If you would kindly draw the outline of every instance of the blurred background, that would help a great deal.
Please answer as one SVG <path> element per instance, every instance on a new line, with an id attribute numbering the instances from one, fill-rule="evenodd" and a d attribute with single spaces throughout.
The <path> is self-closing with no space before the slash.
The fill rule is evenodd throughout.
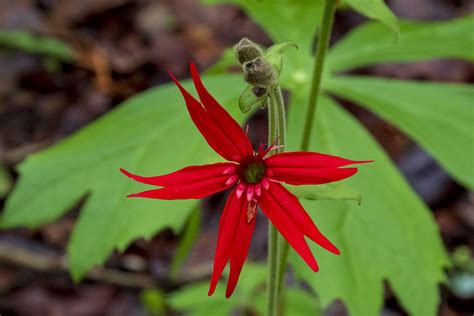
<path id="1" fill-rule="evenodd" d="M 60 50 L 36 50 L 23 42 L 22 33 L 13 36 L 0 33 L 0 167 L 0 211 L 17 176 L 16 166 L 30 154 L 52 145 L 109 111 L 122 101 L 146 89 L 170 81 L 165 69 L 170 69 L 180 78 L 188 77 L 187 62 L 193 59 L 202 70 L 214 63 L 224 50 L 245 36 L 266 46 L 273 44 L 264 32 L 237 7 L 229 5 L 204 6 L 197 0 L 62 0 L 0 0 L 0 30 L 21 30 L 59 38 L 72 46 L 74 61 L 65 60 Z M 70 280 L 64 255 L 69 235 L 78 213 L 78 206 L 59 220 L 35 230 L 13 229 L 0 231 L 0 315 L 181 315 L 167 300 L 170 294 L 190 284 L 207 280 L 213 256 L 219 212 L 212 211 L 222 206 L 224 196 L 218 195 L 205 201 L 203 213 L 192 216 L 190 225 L 196 226 L 195 240 L 189 256 L 184 258 L 184 271 L 194 271 L 178 278 L 172 276 L 173 259 L 183 239 L 182 234 L 165 231 L 158 234 L 151 241 L 137 240 L 122 254 L 115 253 L 103 268 L 94 269 L 79 285 Z M 441 315 L 472 315 L 474 308 L 474 194 L 463 189 L 422 150 L 394 127 L 365 110 L 346 102 L 345 106 L 372 132 L 397 164 L 410 183 L 431 209 L 442 234 L 443 240 L 456 266 L 449 272 L 450 285 L 442 288 Z M 442 82 L 474 82 L 474 67 L 465 61 L 442 60 L 407 64 L 392 64 L 360 69 L 356 73 L 392 78 L 428 80 Z M 387 2 L 398 17 L 419 20 L 437 20 L 450 19 L 474 12 L 474 0 L 411 0 L 392 0 Z M 337 13 L 332 41 L 336 41 L 366 19 L 352 10 Z M 266 225 L 262 224 L 256 229 L 251 258 L 264 261 L 266 248 Z M 264 139 L 266 126 L 265 111 L 259 111 L 251 118 L 255 141 Z M 382 315 L 407 315 L 388 288 Z M 325 315 L 347 315 L 343 305 L 336 302 L 325 311 Z M 251 310 L 235 314 L 256 315 Z"/>

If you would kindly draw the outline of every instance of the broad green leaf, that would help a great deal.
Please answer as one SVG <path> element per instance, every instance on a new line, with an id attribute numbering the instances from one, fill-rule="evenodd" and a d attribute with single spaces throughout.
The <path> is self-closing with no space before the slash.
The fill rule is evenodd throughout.
<path id="1" fill-rule="evenodd" d="M 136 237 L 149 237 L 158 231 L 167 227 L 179 230 L 198 201 L 194 200 L 170 201 L 124 198 L 127 194 L 146 190 L 151 187 L 131 181 L 119 172 L 120 167 L 145 175 L 157 175 L 173 171 L 189 165 L 204 164 L 217 157 L 207 145 L 190 119 L 180 93 L 175 86 L 169 84 L 152 89 L 129 100 L 106 116 L 91 124 L 66 140 L 51 148 L 29 157 L 19 168 L 21 178 L 7 201 L 2 223 L 3 227 L 27 226 L 36 227 L 57 218 L 86 196 L 86 200 L 72 234 L 68 250 L 73 276 L 77 279 L 93 266 L 101 264 L 115 248 L 123 249 Z M 203 79 L 211 92 L 238 120 L 243 118 L 236 105 L 238 96 L 244 85 L 240 76 L 232 75 L 209 76 Z M 194 91 L 190 84 L 186 82 L 187 89 Z"/>
<path id="2" fill-rule="evenodd" d="M 330 50 L 327 61 L 331 71 L 344 71 L 359 67 L 362 67 L 378 63 L 397 62 L 410 62 L 438 58 L 454 58 L 474 60 L 474 37 L 472 33 L 474 28 L 474 15 L 462 18 L 443 22 L 416 22 L 400 21 L 400 39 L 394 44 L 392 34 L 384 27 L 378 23 L 365 23 L 348 34 Z"/>
<path id="3" fill-rule="evenodd" d="M 321 97 L 318 109 L 316 127 L 313 135 L 312 150 L 338 155 L 352 159 L 372 159 L 376 162 L 362 166 L 356 175 L 343 181 L 360 192 L 365 202 L 360 206 L 352 202 L 340 201 L 301 201 L 320 228 L 341 250 L 341 256 L 333 255 L 311 243 L 311 247 L 321 268 L 317 274 L 311 271 L 299 257 L 293 253 L 292 258 L 296 273 L 317 292 L 324 307 L 335 299 L 341 299 L 347 306 L 351 315 L 358 316 L 380 315 L 384 294 L 383 281 L 387 280 L 400 302 L 410 315 L 430 316 L 435 315 L 439 301 L 439 293 L 438 284 L 445 279 L 443 269 L 449 262 L 444 251 L 437 227 L 429 211 L 412 190 L 379 145 L 355 119 L 325 96 Z M 301 134 L 299 126 L 304 114 L 298 106 L 300 100 L 296 97 L 292 102 L 289 125 L 290 139 L 294 147 Z"/>
<path id="4" fill-rule="evenodd" d="M 472 189 L 474 188 L 474 103 L 474 87 L 469 85 L 403 81 L 366 77 L 335 77 L 327 83 L 328 90 L 339 96 L 357 103 L 375 112 L 401 129 L 429 151 L 439 163 L 464 185 Z"/>
<path id="5" fill-rule="evenodd" d="M 0 30 L 0 49 L 4 48 L 24 51 L 29 53 L 42 55 L 55 58 L 67 62 L 71 62 L 73 58 L 72 48 L 67 44 L 57 39 L 49 37 L 37 35 L 29 32 L 17 30 Z"/>
<path id="6" fill-rule="evenodd" d="M 265 30 L 275 43 L 284 42 L 294 42 L 304 50 L 310 51 L 311 46 L 316 30 L 320 23 L 323 1 L 305 0 L 261 0 L 257 1 L 253 0 L 204 0 L 205 3 L 232 3 L 238 5 L 255 21 Z"/>
<path id="7" fill-rule="evenodd" d="M 6 170 L 1 166 L 0 167 L 0 198 L 2 198 L 7 194 L 11 187 L 12 181 Z"/>
<path id="8" fill-rule="evenodd" d="M 384 2 L 384 0 L 345 0 L 353 9 L 366 16 L 370 18 L 378 21 L 382 23 L 391 30 L 392 34 L 393 32 L 397 38 L 399 34 L 399 29 L 398 22 L 396 17 Z M 392 43 L 393 41 L 393 35 L 392 37 Z"/>
<path id="9" fill-rule="evenodd" d="M 321 185 L 312 185 L 290 186 L 286 186 L 293 194 L 299 198 L 311 200 L 351 200 L 355 201 L 359 204 L 361 204 L 362 199 L 360 195 L 357 191 L 350 187 L 345 184 L 338 182 Z"/>

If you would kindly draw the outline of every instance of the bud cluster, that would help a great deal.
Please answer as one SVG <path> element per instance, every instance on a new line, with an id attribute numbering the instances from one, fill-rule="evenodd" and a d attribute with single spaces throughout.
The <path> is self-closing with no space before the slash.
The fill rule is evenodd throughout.
<path id="1" fill-rule="evenodd" d="M 278 84 L 279 77 L 282 67 L 282 55 L 281 51 L 288 46 L 297 46 L 292 43 L 286 43 L 276 44 L 264 51 L 260 46 L 247 38 L 243 38 L 233 48 L 235 54 L 243 70 L 245 79 L 249 85 L 247 87 L 241 95 L 239 101 L 239 106 L 242 112 L 248 112 L 254 105 L 259 104 L 262 108 L 266 106 L 268 99 L 271 95 L 272 91 Z"/>

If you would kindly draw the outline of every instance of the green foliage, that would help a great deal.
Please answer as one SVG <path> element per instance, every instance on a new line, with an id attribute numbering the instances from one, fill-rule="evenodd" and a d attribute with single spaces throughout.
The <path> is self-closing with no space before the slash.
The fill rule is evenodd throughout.
<path id="1" fill-rule="evenodd" d="M 0 49 L 4 48 L 8 49 L 19 50 L 33 54 L 36 54 L 57 59 L 66 62 L 71 62 L 73 58 L 73 55 L 71 47 L 62 41 L 49 37 L 37 35 L 26 31 L 14 30 L 0 30 Z"/>
<path id="2" fill-rule="evenodd" d="M 173 292 L 168 298 L 168 302 L 173 309 L 180 311 L 186 311 L 186 314 L 192 316 L 208 316 L 211 310 L 214 315 L 231 315 L 231 312 L 236 309 L 251 308 L 255 303 L 255 295 L 260 290 L 259 288 L 266 280 L 266 265 L 253 264 L 248 262 L 244 267 L 239 280 L 239 284 L 231 298 L 226 299 L 223 293 L 225 293 L 225 286 L 223 282 L 218 283 L 216 291 L 214 295 L 203 299 L 203 295 L 206 295 L 209 287 L 209 282 L 204 282 L 188 286 L 180 290 Z"/>
<path id="3" fill-rule="evenodd" d="M 203 0 L 204 3 L 233 3 L 238 5 L 263 28 L 276 43 L 285 42 L 293 42 L 298 39 L 298 46 L 303 49 L 309 50 L 311 46 L 314 34 L 321 18 L 323 1 L 305 0 L 262 0 L 258 1 L 250 0 Z"/>
<path id="4" fill-rule="evenodd" d="M 378 21 L 382 23 L 386 26 L 398 37 L 399 33 L 399 29 L 398 22 L 396 17 L 387 6 L 384 2 L 384 0 L 345 0 L 353 9 L 366 16 L 370 18 Z"/>
<path id="5" fill-rule="evenodd" d="M 474 49 L 468 49 L 474 47 L 474 37 L 471 32 L 474 27 L 474 15 L 449 21 L 437 22 L 417 22 L 401 21 L 399 42 L 393 43 L 393 38 L 388 30 L 378 23 L 365 23 L 353 30 L 332 48 L 327 59 L 328 67 L 332 71 L 344 71 L 377 63 L 398 62 L 411 62 L 425 59 L 444 58 L 456 58 L 474 60 Z"/>
<path id="6" fill-rule="evenodd" d="M 362 199 L 360 194 L 355 190 L 344 184 L 340 182 L 336 182 L 323 185 L 311 185 L 291 186 L 287 186 L 287 189 L 291 191 L 294 195 L 301 199 L 316 200 L 351 200 L 356 201 L 360 206 Z"/>
<path id="7" fill-rule="evenodd" d="M 326 97 L 322 97 L 319 106 L 316 127 L 310 149 L 357 159 L 365 159 L 369 157 L 375 161 L 356 175 L 344 181 L 359 191 L 365 199 L 361 207 L 354 203 L 339 201 L 314 201 L 302 200 L 303 204 L 318 225 L 341 250 L 341 255 L 337 256 L 322 250 L 313 243 L 311 245 L 320 265 L 320 271 L 316 274 L 309 269 L 300 258 L 294 255 L 292 259 L 296 273 L 316 290 L 324 307 L 335 299 L 341 299 L 346 303 L 351 315 L 378 315 L 383 301 L 383 280 L 387 280 L 402 304 L 411 315 L 435 315 L 439 299 L 438 284 L 444 277 L 442 268 L 448 264 L 436 226 L 427 209 L 400 175 L 396 168 L 381 148 L 365 129 L 350 115 Z M 302 120 L 304 115 L 298 106 L 300 99 L 295 99 L 292 103 L 289 125 L 290 137 L 296 141 L 300 134 L 294 134 L 296 124 Z"/>
<path id="8" fill-rule="evenodd" d="M 201 226 L 201 207 L 196 207 L 189 217 L 188 223 L 186 224 L 179 247 L 177 249 L 170 267 L 170 279 L 176 280 L 183 265 L 187 257 L 199 235 Z"/>
<path id="9" fill-rule="evenodd" d="M 147 189 L 141 184 L 133 183 L 119 174 L 118 168 L 122 167 L 141 174 L 161 174 L 189 165 L 206 163 L 215 157 L 190 121 L 177 88 L 165 85 L 131 99 L 111 113 L 56 146 L 30 157 L 20 165 L 20 180 L 7 201 L 2 221 L 2 227 L 26 226 L 34 227 L 56 219 L 85 197 L 85 203 L 71 238 L 69 252 L 73 275 L 77 279 L 94 265 L 101 264 L 115 248 L 122 250 L 136 237 L 149 237 L 165 227 L 180 229 L 198 201 L 165 201 L 124 198 L 125 194 Z M 351 201 L 303 201 L 318 225 L 343 250 L 339 258 L 314 247 L 322 270 L 314 275 L 297 256 L 291 256 L 297 275 L 305 280 L 320 296 L 323 308 L 336 299 L 342 299 L 353 315 L 371 316 L 379 313 L 383 299 L 383 281 L 387 280 L 404 307 L 413 315 L 434 315 L 439 298 L 438 283 L 444 280 L 443 268 L 449 264 L 435 225 L 426 207 L 416 196 L 372 136 L 350 115 L 324 95 L 318 108 L 317 121 L 312 149 L 355 159 L 375 159 L 374 163 L 344 182 L 357 190 L 365 198 L 362 207 Z M 367 23 L 354 30 L 330 51 L 322 84 L 324 89 L 360 104 L 396 125 L 426 148 L 458 180 L 472 187 L 472 170 L 467 167 L 474 134 L 467 127 L 473 116 L 468 107 L 468 98 L 472 99 L 472 90 L 464 86 L 398 81 L 359 77 L 338 77 L 334 73 L 381 62 L 406 62 L 436 58 L 462 58 L 474 60 L 473 51 L 465 48 L 473 44 L 471 17 L 447 22 L 425 23 L 401 22 L 400 41 L 394 43 L 392 34 L 378 23 Z M 217 1 L 207 2 L 230 2 L 238 4 L 265 29 L 276 42 L 295 41 L 301 49 L 286 52 L 281 82 L 292 94 L 289 122 L 290 147 L 296 149 L 302 134 L 302 124 L 311 76 L 312 63 L 311 46 L 321 13 L 322 1 L 302 0 L 253 1 L 249 0 Z M 172 306 L 178 309 L 207 315 L 210 309 L 223 316 L 236 307 L 253 306 L 253 289 L 265 279 L 244 269 L 237 291 L 230 300 L 225 300 L 218 289 L 213 298 L 206 298 L 207 283 L 182 290 L 170 297 Z M 216 75 L 203 78 L 218 100 L 228 107 L 232 115 L 242 121 L 237 105 L 237 100 L 245 85 L 239 75 Z M 395 30 L 396 23 L 382 1 L 349 1 L 352 6 L 367 15 L 380 20 Z M 331 197 L 335 193 L 325 187 L 316 187 L 307 197 Z M 225 60 L 213 69 L 215 74 L 233 63 L 228 53 Z"/>
<path id="10" fill-rule="evenodd" d="M 165 315 L 166 309 L 166 300 L 164 294 L 160 290 L 154 289 L 146 289 L 141 292 L 140 298 L 143 305 L 148 310 L 148 315 L 153 316 Z"/>
<path id="11" fill-rule="evenodd" d="M 264 285 L 267 275 L 266 266 L 261 264 L 247 262 L 244 266 L 239 280 L 239 284 L 231 298 L 227 299 L 224 297 L 225 287 L 224 283 L 219 283 L 217 287 L 216 292 L 213 296 L 203 299 L 203 293 L 207 293 L 209 286 L 209 282 L 204 282 L 190 285 L 172 293 L 168 297 L 167 302 L 174 310 L 186 312 L 186 315 L 195 316 L 208 316 L 212 310 L 212 315 L 233 315 L 233 311 L 238 310 L 247 310 L 253 315 L 264 315 L 265 305 L 265 290 Z M 312 295 L 298 288 L 288 288 L 284 315 L 289 316 L 299 316 L 304 315 L 321 316 L 320 307 L 316 298 Z"/>
<path id="12" fill-rule="evenodd" d="M 366 107 L 397 126 L 423 146 L 458 180 L 467 187 L 474 189 L 474 170 L 473 166 L 474 148 L 474 111 L 473 107 L 474 93 L 474 88 L 469 85 L 401 81 L 395 80 L 386 80 L 368 77 L 336 77 L 327 84 L 330 92 Z"/>
<path id="13" fill-rule="evenodd" d="M 141 94 L 127 101 L 116 110 L 55 146 L 30 157 L 20 165 L 19 170 L 22 176 L 6 203 L 6 207 L 2 220 L 2 227 L 26 226 L 35 227 L 56 219 L 87 195 L 86 201 L 73 231 L 68 249 L 73 277 L 78 279 L 93 266 L 100 264 L 108 257 L 114 248 L 124 249 L 136 237 L 149 237 L 158 231 L 167 227 L 179 230 L 198 201 L 193 200 L 177 201 L 163 201 L 144 199 L 125 199 L 126 194 L 146 190 L 145 186 L 131 181 L 119 172 L 120 167 L 145 175 L 163 174 L 190 165 L 207 163 L 216 156 L 207 145 L 189 118 L 181 96 L 174 85 L 168 84 Z M 239 93 L 244 86 L 242 78 L 233 74 L 203 78 L 210 90 L 224 105 L 235 105 L 227 108 L 236 117 L 241 119 L 236 103 Z M 191 85 L 185 84 L 192 92 Z"/>

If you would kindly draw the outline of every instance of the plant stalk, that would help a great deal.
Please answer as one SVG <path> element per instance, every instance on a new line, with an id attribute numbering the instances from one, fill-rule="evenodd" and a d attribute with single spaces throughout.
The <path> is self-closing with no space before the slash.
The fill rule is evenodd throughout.
<path id="1" fill-rule="evenodd" d="M 311 86 L 310 96 L 307 108 L 307 112 L 303 135 L 301 143 L 301 150 L 304 151 L 308 150 L 316 111 L 316 108 L 321 86 L 321 81 L 326 53 L 328 47 L 333 24 L 335 11 L 337 4 L 337 0 L 326 0 L 325 2 L 321 27 L 315 54 L 315 61 Z M 278 250 L 277 255 L 278 259 L 277 270 L 277 292 L 278 292 L 276 300 L 280 302 L 278 305 L 278 309 L 282 309 L 284 304 L 284 291 L 283 282 L 286 270 L 287 270 L 287 262 L 289 250 L 289 245 L 281 236 L 278 240 Z M 279 311 L 274 315 L 279 315 Z"/>
<path id="2" fill-rule="evenodd" d="M 267 316 L 274 316 L 278 315 L 280 299 L 281 279 L 280 268 L 281 260 L 281 241 L 285 242 L 283 238 L 280 237 L 274 225 L 269 222 L 269 253 L 268 257 L 269 275 L 267 293 L 268 295 Z M 270 94 L 269 111 L 269 147 L 273 144 L 279 146 L 276 150 L 277 153 L 283 152 L 286 141 L 286 118 L 284 102 L 281 90 L 279 86 L 275 86 Z"/>
<path id="3" fill-rule="evenodd" d="M 335 11 L 337 4 L 337 0 L 325 0 L 323 15 L 320 31 L 316 48 L 315 59 L 309 101 L 308 101 L 306 118 L 303 135 L 300 147 L 302 151 L 307 151 L 309 147 L 312 130 L 315 116 L 318 99 L 320 93 L 322 73 L 323 73 L 324 61 L 329 43 L 334 17 Z"/>
<path id="4" fill-rule="evenodd" d="M 268 268 L 267 293 L 267 303 L 266 316 L 272 316 L 276 315 L 277 299 L 276 293 L 277 289 L 277 250 L 278 233 L 276 228 L 269 220 L 268 225 Z M 275 106 L 274 98 L 270 97 L 268 105 L 268 144 L 269 146 L 277 140 L 277 130 L 278 118 Z"/>

